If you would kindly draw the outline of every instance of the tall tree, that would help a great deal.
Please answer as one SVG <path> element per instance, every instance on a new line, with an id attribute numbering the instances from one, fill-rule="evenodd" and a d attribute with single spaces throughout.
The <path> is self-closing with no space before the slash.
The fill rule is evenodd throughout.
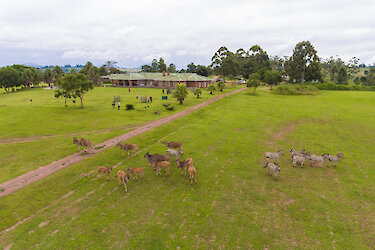
<path id="1" fill-rule="evenodd" d="M 264 75 L 264 81 L 270 86 L 270 90 L 272 90 L 272 86 L 276 84 L 281 82 L 283 79 L 279 71 L 273 71 L 269 70 L 271 71 L 266 71 Z"/>
<path id="2" fill-rule="evenodd" d="M 152 73 L 153 72 L 159 72 L 160 71 L 158 63 L 159 62 L 155 59 L 153 59 L 151 66 Z"/>
<path id="3" fill-rule="evenodd" d="M 59 78 L 61 78 L 64 74 L 63 70 L 57 65 L 52 69 L 54 80 L 54 82 L 57 82 Z"/>
<path id="4" fill-rule="evenodd" d="M 171 73 L 176 73 L 177 69 L 176 71 L 176 68 L 175 64 L 172 63 L 168 66 L 167 71 Z"/>
<path id="5" fill-rule="evenodd" d="M 316 70 L 317 68 L 316 66 L 309 68 L 307 67 L 312 63 L 320 63 L 320 59 L 317 55 L 317 52 L 309 41 L 304 41 L 297 44 L 293 50 L 293 54 L 285 64 L 285 69 L 291 80 L 297 82 L 305 82 L 306 78 L 306 75 L 309 75 L 310 80 L 314 81 L 315 80 L 320 80 L 321 76 L 321 72 L 307 72 L 310 70 Z"/>
<path id="6" fill-rule="evenodd" d="M 165 72 L 167 69 L 167 67 L 163 58 L 159 58 L 158 67 L 160 72 L 164 72 L 163 71 Z"/>
<path id="7" fill-rule="evenodd" d="M 344 85 L 348 84 L 348 76 L 347 71 L 345 66 L 341 66 L 338 72 L 337 81 L 338 84 L 344 84 Z"/>
<path id="8" fill-rule="evenodd" d="M 23 80 L 21 73 L 14 68 L 9 66 L 1 68 L 0 69 L 0 88 L 4 88 L 7 93 L 9 90 L 14 88 L 20 86 Z"/>

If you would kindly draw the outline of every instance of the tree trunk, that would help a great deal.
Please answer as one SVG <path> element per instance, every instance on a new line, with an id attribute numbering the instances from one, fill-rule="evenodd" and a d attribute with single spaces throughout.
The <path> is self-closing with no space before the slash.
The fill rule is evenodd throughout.
<path id="1" fill-rule="evenodd" d="M 255 96 L 256 88 L 257 87 L 254 87 L 254 91 L 253 93 Z"/>
<path id="2" fill-rule="evenodd" d="M 65 98 L 65 107 L 67 107 L 67 98 Z"/>
<path id="3" fill-rule="evenodd" d="M 80 96 L 81 104 L 81 108 L 83 108 L 83 96 Z"/>

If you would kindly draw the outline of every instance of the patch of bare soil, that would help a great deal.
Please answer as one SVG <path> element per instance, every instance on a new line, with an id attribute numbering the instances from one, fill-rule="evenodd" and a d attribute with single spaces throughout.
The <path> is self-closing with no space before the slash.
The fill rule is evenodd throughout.
<path id="1" fill-rule="evenodd" d="M 0 193 L 0 197 L 5 196 L 29 184 L 42 179 L 56 172 L 90 157 L 116 145 L 119 141 L 124 141 L 158 127 L 190 113 L 228 96 L 238 93 L 247 89 L 248 88 L 243 88 L 218 96 L 172 115 L 151 122 L 122 135 L 112 138 L 104 142 L 97 144 L 92 148 L 97 148 L 91 153 L 82 155 L 82 151 L 71 155 L 47 165 L 34 170 L 1 184 L 0 185 L 0 190 L 5 190 Z"/>

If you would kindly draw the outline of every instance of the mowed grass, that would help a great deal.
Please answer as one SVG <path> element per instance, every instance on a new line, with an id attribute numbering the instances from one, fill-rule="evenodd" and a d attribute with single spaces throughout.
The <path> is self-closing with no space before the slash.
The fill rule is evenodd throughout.
<path id="1" fill-rule="evenodd" d="M 221 248 L 225 249 L 272 248 L 281 249 L 298 247 L 307 248 L 372 249 L 375 245 L 374 225 L 375 221 L 375 194 L 374 149 L 375 94 L 360 92 L 323 92 L 316 96 L 282 96 L 272 95 L 265 91 L 260 91 L 256 97 L 243 92 L 219 101 L 180 119 L 131 139 L 131 143 L 137 143 L 141 149 L 148 148 L 136 157 L 127 159 L 113 171 L 109 181 L 96 175 L 97 165 L 111 166 L 124 160 L 118 149 L 112 148 L 44 179 L 0 200 L 0 248 L 12 244 L 13 249 L 38 248 L 138 248 L 153 249 L 176 248 Z M 155 176 L 143 156 L 146 151 L 162 153 L 167 149 L 157 141 L 164 138 L 183 142 L 184 158 L 192 157 L 198 173 L 198 184 L 194 185 L 172 164 L 171 176 Z M 303 148 L 314 154 L 343 152 L 345 157 L 336 168 L 316 167 L 293 168 L 290 163 L 289 148 Z M 145 166 L 145 178 L 129 182 L 127 194 L 118 184 L 114 172 L 121 168 Z M 283 148 L 286 153 L 279 162 L 282 170 L 277 181 L 266 174 L 268 170 L 262 168 L 265 164 L 264 151 L 276 151 Z M 26 218 L 24 222 L 11 231 L 3 230 Z"/>
<path id="2" fill-rule="evenodd" d="M 228 86 L 223 92 L 218 92 L 214 95 L 209 95 L 208 91 L 203 91 L 202 97 L 197 99 L 191 91 L 183 105 L 179 105 L 175 99 L 168 95 L 168 102 L 175 106 L 175 111 L 168 111 L 161 105 L 167 101 L 161 101 L 162 89 L 131 88 L 130 94 L 127 88 L 96 88 L 84 97 L 85 108 L 81 109 L 79 99 L 74 105 L 70 100 L 66 109 L 64 105 L 64 100 L 54 98 L 54 90 L 38 89 L 28 89 L 18 92 L 0 95 L 0 172 L 0 183 L 67 156 L 77 151 L 77 146 L 72 144 L 74 135 L 90 139 L 94 145 L 101 142 L 129 131 L 136 126 L 167 116 L 224 93 L 232 91 L 239 87 Z M 18 137 L 34 137 L 32 141 L 21 143 L 1 144 L 1 140 L 9 141 Z M 120 110 L 113 109 L 112 102 L 114 94 L 122 97 Z M 153 102 L 145 104 L 136 99 L 136 95 L 153 96 Z M 126 111 L 124 106 L 129 103 L 135 105 L 135 110 Z M 154 115 L 155 110 L 159 110 L 160 115 Z"/>

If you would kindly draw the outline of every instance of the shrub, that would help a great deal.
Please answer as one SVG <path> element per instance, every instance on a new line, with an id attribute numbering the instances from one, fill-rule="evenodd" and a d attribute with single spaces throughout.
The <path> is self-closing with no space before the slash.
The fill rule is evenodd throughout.
<path id="1" fill-rule="evenodd" d="M 328 83 L 321 83 L 313 84 L 313 86 L 315 86 L 320 90 L 332 90 L 349 91 L 375 91 L 375 86 L 371 86 L 355 85 L 338 85 L 330 82 Z"/>
<path id="2" fill-rule="evenodd" d="M 166 110 L 174 110 L 174 106 L 168 105 L 167 107 L 166 105 Z"/>
<path id="3" fill-rule="evenodd" d="M 133 110 L 134 109 L 134 105 L 132 104 L 126 104 L 125 108 L 126 106 L 126 110 Z"/>
<path id="4" fill-rule="evenodd" d="M 277 88 L 273 90 L 273 93 L 281 95 L 313 95 L 318 94 L 319 90 L 317 87 L 311 85 L 299 84 L 284 84 L 277 86 Z"/>

